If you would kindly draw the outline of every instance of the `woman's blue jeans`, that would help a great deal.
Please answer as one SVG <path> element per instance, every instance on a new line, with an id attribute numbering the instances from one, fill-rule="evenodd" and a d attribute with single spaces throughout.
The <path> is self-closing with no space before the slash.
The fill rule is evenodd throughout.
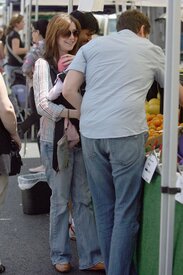
<path id="1" fill-rule="evenodd" d="M 71 252 L 69 234 L 68 226 L 69 224 L 69 209 L 68 204 L 71 199 L 72 203 L 72 210 L 75 226 L 77 248 L 79 259 L 79 269 L 86 269 L 102 261 L 98 240 L 95 220 L 91 196 L 86 178 L 86 172 L 82 155 L 82 151 L 79 147 L 72 150 L 70 150 L 69 161 L 69 167 L 66 169 L 57 173 L 52 168 L 52 174 L 50 177 L 50 169 L 45 168 L 48 171 L 50 184 L 52 190 L 50 216 L 50 237 L 51 259 L 53 265 L 60 263 L 67 263 L 71 261 Z M 46 143 L 41 142 L 41 152 L 44 164 L 48 165 L 50 158 L 52 162 L 52 157 L 46 159 L 46 150 L 48 151 L 48 147 L 46 148 Z M 54 151 L 52 147 L 52 153 L 50 149 L 50 157 Z"/>
<path id="2" fill-rule="evenodd" d="M 138 220 L 140 205 L 140 199 L 142 183 L 141 179 L 145 156 L 144 151 L 144 144 L 145 138 L 143 134 L 133 136 L 120 138 L 98 139 L 90 139 L 82 136 L 82 143 L 83 153 L 88 179 L 89 186 L 91 191 L 94 204 L 95 213 L 98 233 L 100 245 L 106 269 L 107 275 L 131 275 L 137 274 L 132 266 L 132 260 L 136 243 L 136 239 L 139 226 Z"/>

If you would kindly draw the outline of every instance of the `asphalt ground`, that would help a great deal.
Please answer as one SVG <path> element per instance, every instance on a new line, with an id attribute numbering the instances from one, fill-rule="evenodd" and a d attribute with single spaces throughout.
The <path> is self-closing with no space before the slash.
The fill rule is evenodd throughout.
<path id="1" fill-rule="evenodd" d="M 3 265 L 5 265 L 6 269 L 5 275 L 53 275 L 59 274 L 50 263 L 48 238 L 49 230 L 49 214 L 33 215 L 28 215 L 23 213 L 22 204 L 22 192 L 18 186 L 17 176 L 13 176 L 9 178 L 9 183 L 7 195 L 5 203 L 1 210 L 0 217 L 0 257 Z M 39 153 L 36 150 L 36 144 L 29 144 L 26 154 L 23 159 L 23 166 L 21 172 L 22 175 L 27 174 L 29 168 L 40 165 Z M 90 275 L 94 274 L 103 275 L 106 273 L 102 272 L 79 271 L 78 266 L 78 259 L 76 245 L 76 241 L 71 241 L 72 253 L 72 259 L 71 263 L 73 267 L 72 271 L 68 274 L 75 275 Z"/>

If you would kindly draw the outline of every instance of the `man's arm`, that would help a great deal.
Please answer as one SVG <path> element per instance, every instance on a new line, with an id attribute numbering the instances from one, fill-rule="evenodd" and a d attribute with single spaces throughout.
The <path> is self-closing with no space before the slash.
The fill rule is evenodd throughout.
<path id="1" fill-rule="evenodd" d="M 82 97 L 80 93 L 78 91 L 80 87 L 84 81 L 84 77 L 83 73 L 74 70 L 70 70 L 67 74 L 63 84 L 63 88 L 62 93 L 63 95 L 70 104 L 78 110 L 80 111 L 81 101 L 82 103 Z"/>

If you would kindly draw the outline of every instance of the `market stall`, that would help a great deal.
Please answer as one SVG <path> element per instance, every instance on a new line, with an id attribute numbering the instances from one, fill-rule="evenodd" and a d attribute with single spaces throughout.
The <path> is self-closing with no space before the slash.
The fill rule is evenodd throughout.
<path id="1" fill-rule="evenodd" d="M 180 6 L 183 5 L 183 0 L 175 1 L 169 0 L 159 1 L 161 0 L 147 1 L 123 1 L 121 0 L 114 2 L 122 5 L 127 4 L 140 7 L 144 6 L 151 7 L 167 7 L 166 51 L 166 65 L 165 88 L 164 104 L 163 145 L 163 162 L 162 177 L 158 176 L 155 177 L 151 185 L 145 185 L 142 227 L 141 228 L 140 240 L 138 258 L 139 265 L 138 266 L 140 275 L 158 275 L 167 275 L 172 274 L 172 269 L 175 275 L 179 275 L 176 260 L 178 253 L 183 254 L 183 247 L 177 245 L 178 241 L 179 235 L 183 236 L 182 227 L 182 220 L 177 212 L 183 211 L 182 205 L 176 205 L 176 211 L 174 211 L 176 190 L 175 185 L 176 180 L 177 150 L 177 132 L 178 110 L 178 87 L 179 77 L 178 73 L 179 67 L 180 45 Z M 161 194 L 160 184 L 166 191 Z M 174 221 L 174 212 L 176 212 L 175 217 L 175 224 Z M 173 247 L 173 235 L 175 238 Z M 72 1 L 68 1 L 70 4 L 71 6 Z M 148 260 L 150 260 L 150 265 L 148 264 Z M 38 0 L 35 4 L 39 4 Z M 178 246 L 180 250 L 176 250 Z M 183 244 L 182 239 L 180 242 Z"/>
<path id="2" fill-rule="evenodd" d="M 160 216 L 161 194 L 161 177 L 156 173 L 153 178 L 152 182 L 150 184 L 146 183 L 144 185 L 143 207 L 142 211 L 140 235 L 139 236 L 137 252 L 137 262 L 138 274 L 143 275 L 158 275 L 159 257 L 159 249 L 160 227 Z M 183 205 L 176 201 L 175 210 L 174 238 L 173 251 L 173 262 L 172 275 L 182 275 L 183 269 L 183 214 Z"/>

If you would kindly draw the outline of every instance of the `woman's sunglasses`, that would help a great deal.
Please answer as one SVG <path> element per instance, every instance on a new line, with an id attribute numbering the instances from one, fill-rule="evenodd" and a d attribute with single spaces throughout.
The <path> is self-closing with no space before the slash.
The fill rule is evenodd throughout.
<path id="1" fill-rule="evenodd" d="M 79 32 L 80 31 L 76 30 L 71 31 L 69 30 L 63 34 L 63 36 L 69 38 L 72 34 L 74 37 L 78 37 L 79 36 Z"/>

